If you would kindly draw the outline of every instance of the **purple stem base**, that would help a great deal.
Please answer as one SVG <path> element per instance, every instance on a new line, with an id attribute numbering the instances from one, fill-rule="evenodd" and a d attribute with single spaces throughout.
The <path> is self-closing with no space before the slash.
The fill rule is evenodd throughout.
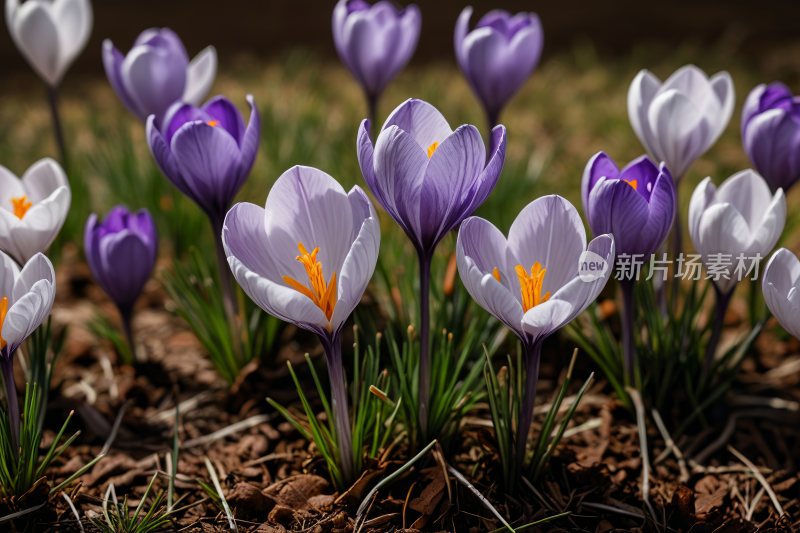
<path id="1" fill-rule="evenodd" d="M 629 280 L 628 279 L 618 281 L 623 295 L 622 334 L 623 340 L 623 352 L 625 367 L 625 373 L 626 381 L 629 385 L 633 384 L 636 359 L 635 358 L 635 349 L 634 326 L 635 300 L 634 296 L 635 280 Z"/>
<path id="2" fill-rule="evenodd" d="M 15 458 L 18 458 L 19 448 L 20 420 L 20 415 L 15 380 L 13 370 L 14 362 L 13 355 L 9 355 L 7 358 L 0 355 L 0 367 L 2 367 L 2 371 L 8 408 L 8 418 L 10 427 L 11 443 Z"/>
<path id="3" fill-rule="evenodd" d="M 342 475 L 348 487 L 354 482 L 353 448 L 346 387 L 346 377 L 343 364 L 339 334 L 337 333 L 331 336 L 321 334 L 317 335 L 323 345 L 330 379 L 332 400 L 332 407 L 336 432 L 337 443 L 341 464 Z"/>
<path id="4" fill-rule="evenodd" d="M 525 346 L 526 374 L 523 400 L 516 432 L 516 445 L 515 445 L 517 472 L 523 472 L 528 437 L 532 420 L 538 380 L 541 348 L 541 342 L 537 341 L 532 346 Z"/>
<path id="5" fill-rule="evenodd" d="M 431 382 L 430 345 L 430 316 L 429 299 L 431 268 L 431 261 L 424 254 L 419 254 L 420 276 L 420 347 L 419 370 L 419 422 L 423 437 L 423 441 L 427 442 L 429 436 L 426 434 Z"/>
<path id="6" fill-rule="evenodd" d="M 721 334 L 724 322 L 724 318 L 734 290 L 732 290 L 726 294 L 721 293 L 714 284 L 716 299 L 716 305 L 715 320 L 712 332 L 703 361 L 703 365 L 701 379 L 705 379 L 712 367 L 716 350 Z"/>

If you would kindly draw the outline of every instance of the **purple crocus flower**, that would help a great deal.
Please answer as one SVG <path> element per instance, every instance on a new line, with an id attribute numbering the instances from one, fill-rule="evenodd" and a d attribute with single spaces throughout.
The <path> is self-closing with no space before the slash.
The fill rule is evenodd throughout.
<path id="1" fill-rule="evenodd" d="M 494 188 L 501 173 L 505 157 L 506 129 L 501 124 L 492 130 L 492 144 L 495 148 L 486 164 L 486 152 L 479 130 L 471 125 L 462 125 L 454 131 L 436 108 L 421 100 L 409 99 L 393 111 L 384 124 L 374 146 L 369 137 L 370 124 L 368 119 L 362 122 L 357 141 L 359 164 L 365 179 L 376 199 L 405 232 L 415 246 L 420 261 L 421 302 L 420 347 L 420 424 L 425 428 L 429 393 L 429 304 L 430 264 L 435 248 L 442 239 L 485 201 Z"/>
<path id="2" fill-rule="evenodd" d="M 392 2 L 383 0 L 371 5 L 363 0 L 339 0 L 334 9 L 332 24 L 334 43 L 340 58 L 362 87 L 367 97 L 370 110 L 370 117 L 374 122 L 374 113 L 377 100 L 384 89 L 399 73 L 409 61 L 415 51 L 421 28 L 421 16 L 418 7 L 412 4 L 403 9 L 398 10 Z"/>
<path id="3" fill-rule="evenodd" d="M 84 237 L 84 246 L 87 262 L 96 281 L 118 306 L 126 334 L 132 346 L 131 323 L 133 307 L 154 268 L 158 250 L 158 239 L 156 225 L 146 208 L 131 214 L 124 206 L 116 206 L 108 214 L 102 224 L 94 213 L 87 220 Z"/>
<path id="4" fill-rule="evenodd" d="M 217 64 L 216 49 L 212 46 L 205 48 L 190 62 L 185 48 L 177 34 L 168 28 L 152 28 L 140 33 L 129 53 L 125 56 L 115 47 L 110 39 L 104 40 L 102 53 L 105 70 L 110 83 L 127 109 L 144 122 L 153 113 L 159 122 L 170 106 L 178 100 L 197 106 L 209 92 L 216 76 Z"/>
<path id="5" fill-rule="evenodd" d="M 473 30 L 469 32 L 469 22 L 473 11 L 472 7 L 465 7 L 457 21 L 454 34 L 455 55 L 459 66 L 485 110 L 491 129 L 497 124 L 500 112 L 509 99 L 515 94 L 534 71 L 539 61 L 543 45 L 543 30 L 539 17 L 534 13 L 521 12 L 513 15 L 503 9 L 495 9 L 483 16 Z"/>
<path id="6" fill-rule="evenodd" d="M 615 240 L 618 260 L 628 256 L 627 264 L 644 263 L 665 241 L 672 226 L 675 215 L 676 202 L 675 187 L 672 177 L 663 162 L 659 166 L 647 156 L 640 156 L 620 171 L 616 164 L 608 155 L 601 151 L 591 158 L 587 164 L 582 179 L 582 199 L 585 214 L 594 235 L 612 234 Z M 632 376 L 635 358 L 633 334 L 634 276 L 630 275 L 619 280 L 624 302 L 623 339 L 623 348 L 628 376 Z"/>
<path id="7" fill-rule="evenodd" d="M 212 226 L 221 278 L 223 298 L 229 321 L 234 322 L 236 314 L 236 304 L 221 239 L 221 234 L 224 218 L 235 196 L 244 184 L 254 164 L 259 144 L 261 127 L 260 116 L 252 95 L 246 95 L 251 109 L 250 122 L 246 127 L 240 111 L 223 96 L 214 97 L 199 108 L 186 103 L 175 103 L 167 112 L 161 126 L 156 125 L 155 115 L 150 115 L 147 120 L 146 134 L 151 153 L 160 169 L 179 190 L 194 201 L 208 216 Z"/>
<path id="8" fill-rule="evenodd" d="M 800 177 L 800 96 L 793 96 L 789 88 L 778 81 L 768 85 L 762 84 L 754 88 L 748 96 L 742 111 L 741 129 L 742 139 L 745 151 L 756 169 L 765 179 L 773 192 L 780 188 L 786 192 Z"/>
<path id="9" fill-rule="evenodd" d="M 238 203 L 227 214 L 222 235 L 227 259 L 235 278 L 250 298 L 269 314 L 315 333 L 324 347 L 330 377 L 341 469 L 345 481 L 354 482 L 353 453 L 362 453 L 352 447 L 345 381 L 340 342 L 340 332 L 346 320 L 360 301 L 376 265 L 380 243 L 380 226 L 374 207 L 365 193 L 356 185 L 348 194 L 335 179 L 320 170 L 308 167 L 296 166 L 285 172 L 276 182 L 270 191 L 264 208 L 248 203 Z"/>
<path id="10" fill-rule="evenodd" d="M 528 433 L 532 418 L 538 375 L 540 350 L 544 339 L 574 319 L 596 299 L 610 277 L 615 256 L 615 238 L 610 235 L 599 235 L 587 245 L 586 232 L 577 210 L 565 199 L 555 194 L 536 199 L 522 210 L 510 228 L 508 239 L 491 223 L 479 217 L 469 217 L 461 224 L 456 249 L 458 270 L 465 287 L 478 304 L 506 325 L 520 340 L 526 355 L 526 384 L 524 390 L 523 406 L 516 435 L 517 472 L 522 470 Z M 580 264 L 588 258 L 605 266 L 591 276 L 580 270 Z"/>

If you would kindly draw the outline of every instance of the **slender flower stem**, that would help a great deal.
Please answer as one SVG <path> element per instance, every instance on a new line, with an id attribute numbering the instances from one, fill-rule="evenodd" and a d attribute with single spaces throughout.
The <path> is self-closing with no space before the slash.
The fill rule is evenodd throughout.
<path id="1" fill-rule="evenodd" d="M 726 294 L 721 293 L 714 284 L 716 296 L 716 307 L 715 320 L 711 337 L 708 344 L 703 362 L 702 375 L 701 379 L 705 379 L 712 367 L 717 346 L 720 338 L 726 312 L 730 302 L 733 293 L 733 289 Z"/>
<path id="2" fill-rule="evenodd" d="M 62 166 L 67 167 L 67 156 L 61 123 L 58 108 L 58 87 L 48 85 L 48 94 L 52 117 L 54 132 L 60 153 Z"/>
<path id="3" fill-rule="evenodd" d="M 431 261 L 425 254 L 419 254 L 420 276 L 420 347 L 419 370 L 419 421 L 423 436 L 427 442 L 427 437 L 426 433 L 429 401 L 430 399 L 431 367 L 429 350 L 430 346 L 430 312 L 429 301 L 431 266 Z"/>
<path id="4" fill-rule="evenodd" d="M 525 358 L 526 362 L 525 367 L 526 374 L 523 401 L 519 416 L 516 432 L 516 472 L 519 473 L 523 472 L 526 447 L 532 419 L 538 381 L 541 345 L 541 341 L 537 341 L 530 345 L 525 346 Z"/>
<path id="5" fill-rule="evenodd" d="M 682 226 L 679 203 L 676 201 L 675 206 L 675 215 L 672 230 L 669 237 L 670 246 L 673 259 L 677 259 L 682 253 L 682 243 L 683 241 Z M 671 285 L 671 295 L 673 310 L 677 302 L 678 294 L 680 283 L 680 278 L 673 278 Z M 662 306 L 663 311 L 666 311 L 666 295 L 662 289 L 662 298 L 658 301 Z M 678 190 L 677 186 L 679 182 L 676 182 L 676 200 L 677 200 Z M 660 303 L 663 299 L 663 304 Z"/>
<path id="6" fill-rule="evenodd" d="M 347 487 L 354 482 L 353 450 L 351 430 L 347 400 L 346 379 L 342 358 L 340 338 L 338 332 L 331 337 L 324 335 L 318 335 L 324 349 L 330 378 L 334 421 L 336 429 L 336 436 L 341 464 L 342 476 Z"/>
<path id="7" fill-rule="evenodd" d="M 119 308 L 124 332 L 127 338 L 133 360 L 128 362 L 132 364 L 136 362 L 136 350 L 133 337 L 131 323 L 132 325 L 132 305 L 131 308 Z"/>
<path id="8" fill-rule="evenodd" d="M 239 338 L 237 320 L 237 307 L 233 289 L 231 272 L 224 249 L 222 241 L 222 221 L 216 222 L 212 219 L 212 230 L 214 234 L 214 238 L 219 272 L 223 303 L 231 330 L 235 353 L 239 356 L 241 355 L 241 339 Z"/>
<path id="9" fill-rule="evenodd" d="M 635 300 L 634 296 L 635 280 L 631 279 L 619 280 L 619 284 L 623 294 L 622 336 L 623 338 L 623 352 L 626 376 L 626 380 L 629 385 L 633 383 L 635 364 L 635 349 L 634 328 Z"/>
<path id="10" fill-rule="evenodd" d="M 19 452 L 20 415 L 13 369 L 14 363 L 13 354 L 6 357 L 4 353 L 0 357 L 0 367 L 2 367 L 3 380 L 5 387 L 5 391 L 8 409 L 8 417 L 10 428 L 12 450 L 16 459 L 18 458 Z"/>
<path id="11" fill-rule="evenodd" d="M 490 143 L 488 152 L 486 154 L 486 163 L 488 163 L 497 147 L 492 132 L 498 124 L 499 120 L 499 111 L 495 112 L 491 112 L 487 111 L 487 118 L 489 142 Z"/>
<path id="12" fill-rule="evenodd" d="M 374 95 L 366 94 L 366 98 L 368 106 L 368 116 L 370 125 L 369 134 L 370 138 L 374 143 L 377 135 L 372 132 L 377 132 L 377 127 L 375 122 L 376 118 L 378 96 Z"/>

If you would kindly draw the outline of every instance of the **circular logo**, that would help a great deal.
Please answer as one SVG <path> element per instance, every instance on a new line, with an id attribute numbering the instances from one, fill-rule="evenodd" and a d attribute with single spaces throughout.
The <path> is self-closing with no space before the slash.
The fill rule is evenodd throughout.
<path id="1" fill-rule="evenodd" d="M 604 276 L 608 270 L 609 266 L 605 259 L 593 252 L 587 250 L 582 253 L 579 260 L 579 265 L 578 272 L 582 281 L 587 282 L 592 282 Z"/>

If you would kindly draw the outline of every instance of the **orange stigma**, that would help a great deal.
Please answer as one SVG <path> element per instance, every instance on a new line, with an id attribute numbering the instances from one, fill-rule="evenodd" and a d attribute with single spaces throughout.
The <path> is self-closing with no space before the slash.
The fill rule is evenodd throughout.
<path id="1" fill-rule="evenodd" d="M 435 151 L 438 147 L 439 143 L 437 142 L 433 142 L 427 149 L 427 154 L 429 158 L 430 159 Z"/>
<path id="2" fill-rule="evenodd" d="M 7 314 L 8 308 L 8 297 L 3 297 L 0 301 L 0 333 L 2 332 L 2 327 Z M 1 349 L 5 348 L 7 343 L 0 334 L 0 350 Z"/>
<path id="3" fill-rule="evenodd" d="M 492 275 L 498 282 L 501 282 L 501 280 L 498 268 L 494 268 Z"/>
<path id="4" fill-rule="evenodd" d="M 543 296 L 541 295 L 544 276 L 546 271 L 539 262 L 536 262 L 531 269 L 530 276 L 521 265 L 516 266 L 515 270 L 518 276 L 521 288 L 523 308 L 525 312 L 538 305 L 547 301 L 551 295 L 549 291 Z"/>
<path id="5" fill-rule="evenodd" d="M 207 123 L 207 124 L 212 127 L 217 125 L 220 123 L 216 120 L 212 120 Z"/>
<path id="6" fill-rule="evenodd" d="M 308 276 L 311 288 L 298 282 L 294 279 L 288 276 L 283 276 L 283 280 L 290 286 L 296 290 L 309 298 L 324 312 L 329 322 L 330 321 L 337 301 L 336 284 L 336 272 L 332 273 L 330 282 L 326 284 L 321 263 L 317 262 L 316 258 L 319 248 L 317 247 L 310 254 L 306 249 L 302 243 L 298 243 L 298 248 L 301 254 L 295 258 L 304 265 Z M 330 332 L 330 323 L 328 327 Z"/>
<path id="7" fill-rule="evenodd" d="M 637 187 L 637 180 L 623 180 L 625 179 L 621 180 L 624 181 L 630 185 L 635 189 L 633 190 L 638 190 Z"/>
<path id="8" fill-rule="evenodd" d="M 10 198 L 14 208 L 14 215 L 20 219 L 22 219 L 28 210 L 33 204 L 29 201 L 28 201 L 26 196 L 22 196 L 17 198 Z"/>

